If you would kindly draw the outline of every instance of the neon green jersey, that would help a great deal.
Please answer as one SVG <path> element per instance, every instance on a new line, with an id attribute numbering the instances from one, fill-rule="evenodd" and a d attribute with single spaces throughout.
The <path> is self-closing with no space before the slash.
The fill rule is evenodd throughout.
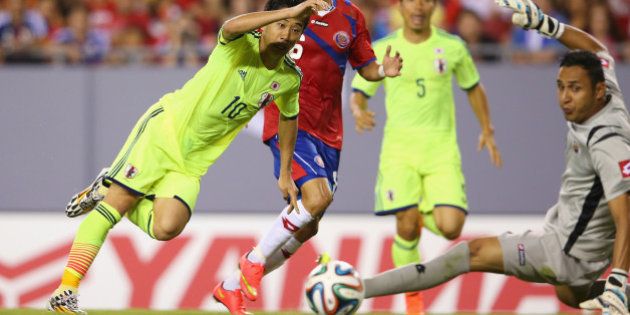
<path id="1" fill-rule="evenodd" d="M 401 29 L 372 44 L 377 55 L 381 61 L 389 44 L 392 48 L 392 55 L 398 50 L 404 60 L 404 65 L 401 71 L 402 75 L 395 78 L 386 78 L 379 82 L 368 82 L 357 74 L 352 83 L 353 89 L 361 92 L 369 97 L 374 95 L 382 82 L 386 95 L 386 104 L 387 120 L 385 126 L 385 139 L 388 135 L 397 136 L 414 134 L 418 140 L 420 135 L 430 133 L 456 138 L 455 119 L 455 111 L 452 82 L 453 74 L 461 88 L 467 90 L 477 85 L 480 79 L 475 65 L 463 41 L 458 37 L 450 34 L 438 28 L 433 27 L 431 35 L 426 41 L 418 44 L 409 43 L 404 37 Z"/>
<path id="2" fill-rule="evenodd" d="M 231 41 L 225 40 L 219 31 L 219 43 L 213 51 L 206 65 L 197 72 L 182 88 L 162 97 L 159 102 L 164 108 L 166 115 L 170 116 L 187 169 L 197 174 L 203 174 L 225 149 L 238 133 L 260 109 L 274 101 L 277 105 L 281 114 L 287 117 L 296 117 L 299 111 L 298 94 L 301 81 L 301 72 L 292 59 L 286 57 L 273 69 L 267 69 L 262 61 L 259 50 L 260 34 L 255 32 L 247 33 Z"/>

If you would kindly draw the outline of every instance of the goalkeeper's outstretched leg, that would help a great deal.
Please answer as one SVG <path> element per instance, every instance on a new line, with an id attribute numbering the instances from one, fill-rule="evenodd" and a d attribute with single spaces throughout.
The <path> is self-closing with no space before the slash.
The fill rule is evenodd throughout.
<path id="1" fill-rule="evenodd" d="M 428 289 L 470 271 L 498 273 L 516 277 L 525 281 L 555 285 L 558 299 L 569 306 L 601 310 L 606 314 L 628 315 L 628 271 L 630 264 L 630 178 L 625 167 L 630 159 L 630 117 L 615 72 L 615 62 L 605 46 L 584 31 L 561 23 L 544 13 L 530 0 L 496 0 L 496 4 L 514 11 L 513 21 L 516 25 L 556 39 L 572 51 L 563 56 L 556 80 L 558 103 L 569 127 L 567 142 L 571 149 L 565 151 L 566 168 L 563 174 L 558 202 L 547 211 L 544 224 L 534 232 L 530 231 L 520 234 L 506 233 L 496 237 L 475 240 L 459 244 L 443 255 L 425 264 L 412 264 L 365 279 L 365 296 L 370 297 Z M 610 267 L 612 273 L 603 281 L 597 279 Z"/>

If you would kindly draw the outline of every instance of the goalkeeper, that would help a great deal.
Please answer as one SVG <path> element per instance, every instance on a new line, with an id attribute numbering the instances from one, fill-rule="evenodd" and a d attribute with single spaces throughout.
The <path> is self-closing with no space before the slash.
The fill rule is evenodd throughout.
<path id="1" fill-rule="evenodd" d="M 628 314 L 628 270 L 630 266 L 630 118 L 614 70 L 614 60 L 603 45 L 587 33 L 571 26 L 560 23 L 554 18 L 545 14 L 530 0 L 496 0 L 496 4 L 513 10 L 514 24 L 558 40 L 571 50 L 562 60 L 557 77 L 558 102 L 568 124 L 566 159 L 567 165 L 563 175 L 558 203 L 548 210 L 543 230 L 536 232 L 529 231 L 522 234 L 505 233 L 497 237 L 480 238 L 458 244 L 443 255 L 425 264 L 413 264 L 391 270 L 365 280 L 365 296 L 372 297 L 429 289 L 467 272 L 489 272 L 511 275 L 526 281 L 553 284 L 560 301 L 570 306 L 588 309 L 600 309 L 609 314 Z M 612 270 L 606 281 L 596 281 L 610 266 Z"/>

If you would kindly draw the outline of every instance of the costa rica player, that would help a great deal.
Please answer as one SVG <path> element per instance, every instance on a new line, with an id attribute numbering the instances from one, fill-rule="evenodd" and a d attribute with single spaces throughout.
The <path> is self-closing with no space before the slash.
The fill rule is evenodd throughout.
<path id="1" fill-rule="evenodd" d="M 308 27 L 290 54 L 302 70 L 304 75 L 300 90 L 300 113 L 298 119 L 298 133 L 292 168 L 292 176 L 301 193 L 295 211 L 289 206 L 284 208 L 271 227 L 253 250 L 240 259 L 240 269 L 215 288 L 214 295 L 234 314 L 244 314 L 244 309 L 241 294 L 254 301 L 258 296 L 262 277 L 280 266 L 306 241 L 316 234 L 319 221 L 332 200 L 337 184 L 337 173 L 343 136 L 341 91 L 347 62 L 366 80 L 377 81 L 387 77 L 399 77 L 402 66 L 402 59 L 398 53 L 390 57 L 391 49 L 387 49 L 381 65 L 377 62 L 363 15 L 359 9 L 348 0 L 327 0 L 332 5 L 328 11 L 320 11 L 311 16 Z M 274 171 L 277 178 L 282 167 L 278 142 L 277 116 L 279 111 L 276 106 L 266 106 L 263 139 L 274 155 Z"/>

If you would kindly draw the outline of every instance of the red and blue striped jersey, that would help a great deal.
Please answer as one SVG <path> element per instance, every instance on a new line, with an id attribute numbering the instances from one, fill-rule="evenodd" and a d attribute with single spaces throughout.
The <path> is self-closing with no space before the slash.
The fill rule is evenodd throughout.
<path id="1" fill-rule="evenodd" d="M 303 72 L 299 101 L 300 108 L 299 119 L 299 129 L 303 130 L 321 140 L 326 144 L 337 149 L 341 149 L 343 132 L 341 95 L 345 70 L 348 62 L 355 69 L 359 69 L 376 60 L 363 14 L 357 7 L 348 0 L 333 0 L 332 9 L 324 14 L 313 14 L 309 20 L 309 24 L 303 35 L 290 54 Z M 276 134 L 279 115 L 278 109 L 274 106 L 266 106 L 265 111 L 265 118 L 263 134 L 263 141 L 267 141 Z"/>

